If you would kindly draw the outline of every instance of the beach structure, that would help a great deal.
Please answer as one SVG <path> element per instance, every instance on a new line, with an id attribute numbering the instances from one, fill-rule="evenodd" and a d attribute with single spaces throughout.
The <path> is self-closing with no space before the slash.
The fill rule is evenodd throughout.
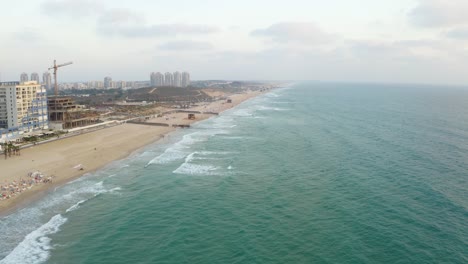
<path id="1" fill-rule="evenodd" d="M 45 88 L 36 81 L 29 81 L 25 82 L 0 82 L 0 138 L 15 138 L 26 132 L 48 128 L 48 115 L 46 91 Z"/>
<path id="2" fill-rule="evenodd" d="M 95 124 L 98 122 L 99 116 L 96 112 L 90 111 L 76 104 L 71 97 L 50 97 L 48 101 L 48 109 L 49 113 L 50 127 L 56 130 L 68 129 Z"/>

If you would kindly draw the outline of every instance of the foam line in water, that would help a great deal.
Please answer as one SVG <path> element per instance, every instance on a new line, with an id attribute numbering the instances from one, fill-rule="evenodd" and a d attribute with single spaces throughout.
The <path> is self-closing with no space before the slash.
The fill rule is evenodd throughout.
<path id="1" fill-rule="evenodd" d="M 216 172 L 217 168 L 213 166 L 209 165 L 203 165 L 187 163 L 183 163 L 183 164 L 173 171 L 173 173 L 177 174 L 196 175 L 216 175 L 215 170 Z"/>
<path id="2" fill-rule="evenodd" d="M 121 187 L 116 187 L 111 189 L 107 192 L 112 193 L 122 190 Z"/>
<path id="3" fill-rule="evenodd" d="M 167 148 L 164 152 L 150 161 L 145 167 L 146 167 L 152 164 L 165 164 L 184 158 L 186 155 L 184 150 L 188 149 L 191 145 L 197 141 L 194 137 L 195 133 L 190 133 L 192 134 L 184 135 L 183 138 L 178 142 L 174 143 L 171 147 Z"/>
<path id="4" fill-rule="evenodd" d="M 67 212 L 67 213 L 75 210 L 79 208 L 81 204 L 82 204 L 88 200 L 82 200 L 73 205 L 65 211 Z"/>
<path id="5" fill-rule="evenodd" d="M 49 235 L 56 233 L 60 230 L 59 228 L 68 220 L 59 214 L 51 218 L 48 222 L 37 229 L 28 234 L 21 243 L 16 246 L 4 259 L 0 261 L 0 264 L 29 264 L 44 263 L 48 259 L 50 255 L 50 251 L 52 248 L 50 244 L 51 240 L 48 236 Z"/>
<path id="6" fill-rule="evenodd" d="M 258 110 L 261 111 L 291 111 L 291 109 L 285 108 L 274 107 L 264 106 L 260 106 Z"/>

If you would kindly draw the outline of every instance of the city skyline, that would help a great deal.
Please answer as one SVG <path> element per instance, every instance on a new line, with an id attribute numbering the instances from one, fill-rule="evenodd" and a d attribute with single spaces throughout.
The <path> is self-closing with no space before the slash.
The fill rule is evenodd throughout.
<path id="1" fill-rule="evenodd" d="M 2 31 L 0 57 L 2 81 L 15 80 L 20 72 L 44 71 L 51 66 L 54 59 L 60 62 L 75 61 L 74 67 L 60 72 L 59 82 L 93 80 L 112 75 L 128 80 L 145 80 L 150 69 L 189 69 L 200 80 L 217 79 L 240 80 L 306 80 L 435 83 L 462 84 L 468 83 L 468 76 L 463 72 L 468 66 L 468 18 L 464 15 L 468 10 L 468 2 L 461 0 L 444 1 L 440 0 L 363 0 L 358 4 L 343 0 L 319 1 L 294 0 L 287 2 L 261 0 L 253 2 L 243 0 L 222 4 L 212 0 L 185 2 L 183 11 L 178 3 L 160 2 L 111 0 L 41 0 L 33 4 L 27 0 L 3 3 L 2 8 L 4 19 L 10 22 L 0 25 Z M 159 16 L 152 16 L 151 10 L 160 10 Z"/>
<path id="2" fill-rule="evenodd" d="M 191 81 L 190 78 L 190 73 L 184 71 L 184 72 L 175 71 L 174 73 L 168 72 L 164 73 L 164 74 L 160 72 L 152 72 L 150 75 L 150 85 L 153 86 L 168 86 L 181 87 L 185 87 L 189 86 Z"/>

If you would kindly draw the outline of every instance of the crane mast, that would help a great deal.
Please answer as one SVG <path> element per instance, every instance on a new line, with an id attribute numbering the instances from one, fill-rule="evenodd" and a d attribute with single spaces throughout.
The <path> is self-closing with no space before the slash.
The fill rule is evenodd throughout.
<path id="1" fill-rule="evenodd" d="M 57 65 L 56 62 L 56 60 L 54 60 L 54 65 L 47 70 L 49 70 L 53 69 L 54 70 L 53 75 L 54 73 L 54 83 L 55 81 L 54 88 L 54 92 L 56 97 L 58 96 L 58 92 L 57 75 L 57 71 L 59 67 L 61 67 L 69 65 L 73 63 L 74 62 L 69 62 L 62 64 Z"/>

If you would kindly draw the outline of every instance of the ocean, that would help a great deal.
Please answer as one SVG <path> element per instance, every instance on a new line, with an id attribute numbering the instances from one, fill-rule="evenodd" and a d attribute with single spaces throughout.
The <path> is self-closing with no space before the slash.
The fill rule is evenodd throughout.
<path id="1" fill-rule="evenodd" d="M 308 82 L 274 90 L 248 101 L 213 118 L 197 123 L 191 128 L 174 132 L 161 143 L 149 145 L 129 157 L 47 193 L 43 198 L 0 220 L 0 264 L 57 263 L 359 263 L 468 263 L 468 90 L 464 88 L 439 86 Z"/>

